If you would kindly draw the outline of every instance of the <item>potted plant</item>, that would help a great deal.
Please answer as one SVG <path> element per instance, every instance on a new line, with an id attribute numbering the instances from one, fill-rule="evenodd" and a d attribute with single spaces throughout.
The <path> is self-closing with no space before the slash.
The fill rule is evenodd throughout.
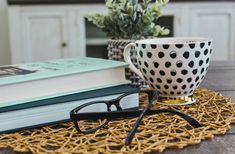
<path id="1" fill-rule="evenodd" d="M 108 35 L 107 36 L 111 38 L 108 42 L 108 58 L 114 60 L 123 61 L 123 51 L 125 46 L 131 42 L 133 42 L 138 39 L 149 37 L 156 37 L 160 35 L 167 35 L 169 32 L 169 30 L 156 24 L 158 19 L 161 14 L 161 8 L 167 4 L 169 0 L 156 0 L 153 2 L 150 0 L 106 0 L 106 6 L 108 10 L 108 14 L 106 15 L 99 14 L 91 15 L 85 17 Z M 145 84 L 138 76 L 128 69 L 126 73 L 127 78 L 131 80 L 133 85 L 141 86 Z M 131 51 L 133 63 L 137 63 L 135 50 L 134 49 Z"/>

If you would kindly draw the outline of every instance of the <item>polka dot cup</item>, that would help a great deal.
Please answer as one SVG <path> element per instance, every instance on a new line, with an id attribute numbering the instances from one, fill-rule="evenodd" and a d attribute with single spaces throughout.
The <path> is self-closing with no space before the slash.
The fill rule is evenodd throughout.
<path id="1" fill-rule="evenodd" d="M 129 67 L 137 74 L 146 81 L 150 87 L 155 89 L 159 92 L 161 96 L 165 96 L 167 97 L 171 96 L 176 97 L 189 96 L 193 94 L 193 92 L 199 85 L 205 76 L 208 68 L 212 51 L 212 41 L 206 38 L 195 38 L 191 37 L 187 38 L 180 38 L 174 37 L 172 38 L 158 38 L 152 39 L 138 40 L 134 43 L 131 43 L 126 46 L 124 50 L 124 58 L 126 62 L 130 64 Z M 136 68 L 132 63 L 130 59 L 130 50 L 133 46 L 137 52 L 137 61 L 139 69 Z"/>

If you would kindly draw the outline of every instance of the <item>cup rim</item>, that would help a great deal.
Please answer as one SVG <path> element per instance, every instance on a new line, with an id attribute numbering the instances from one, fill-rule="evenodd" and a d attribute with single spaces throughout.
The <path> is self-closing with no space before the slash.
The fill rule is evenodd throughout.
<path id="1" fill-rule="evenodd" d="M 172 43 L 172 45 L 177 44 L 193 44 L 207 42 L 212 42 L 212 39 L 211 39 L 204 37 L 165 37 L 163 38 L 154 38 L 148 39 L 136 40 L 135 43 L 140 44 L 154 44 L 158 45 L 167 44 L 171 45 Z M 187 40 L 191 40 L 194 42 L 184 42 Z"/>

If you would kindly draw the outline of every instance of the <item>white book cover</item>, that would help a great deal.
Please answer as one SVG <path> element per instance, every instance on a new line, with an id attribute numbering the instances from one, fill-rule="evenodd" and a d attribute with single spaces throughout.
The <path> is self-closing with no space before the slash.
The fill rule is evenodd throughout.
<path id="1" fill-rule="evenodd" d="M 15 65 L 1 66 L 0 69 L 0 107 L 3 107 L 11 105 L 15 105 L 26 102 L 55 97 L 63 95 L 96 89 L 129 83 L 131 82 L 125 79 L 125 67 L 127 67 L 127 63 L 95 58 L 82 57 L 78 58 L 63 59 L 47 61 L 32 63 Z"/>

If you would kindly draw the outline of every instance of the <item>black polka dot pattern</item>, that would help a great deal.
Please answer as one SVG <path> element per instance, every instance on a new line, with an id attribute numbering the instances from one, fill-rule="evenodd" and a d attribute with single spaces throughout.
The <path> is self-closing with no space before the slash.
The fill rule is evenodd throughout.
<path id="1" fill-rule="evenodd" d="M 178 56 L 177 55 L 175 51 L 171 51 L 173 52 L 170 52 L 170 56 L 173 60 L 174 59 Z"/>
<path id="2" fill-rule="evenodd" d="M 199 66 L 202 66 L 203 62 L 203 60 L 200 60 L 199 62 Z"/>
<path id="3" fill-rule="evenodd" d="M 162 83 L 162 80 L 159 78 L 157 78 L 157 81 L 160 83 Z"/>
<path id="4" fill-rule="evenodd" d="M 147 73 L 146 69 L 143 68 L 142 70 L 144 73 L 145 75 Z"/>
<path id="5" fill-rule="evenodd" d="M 200 46 L 202 49 L 205 45 L 205 43 L 203 41 L 201 44 L 200 42 Z"/>
<path id="6" fill-rule="evenodd" d="M 158 55 L 159 58 L 163 58 L 165 54 L 163 52 L 159 52 Z"/>
<path id="7" fill-rule="evenodd" d="M 147 67 L 148 69 L 149 66 L 147 62 L 144 62 L 145 67 Z"/>
<path id="8" fill-rule="evenodd" d="M 188 45 L 190 46 L 189 47 L 192 49 L 196 48 L 195 47 L 195 44 L 193 43 Z"/>
<path id="9" fill-rule="evenodd" d="M 193 88 L 194 84 L 192 84 L 191 83 L 190 88 Z"/>
<path id="10" fill-rule="evenodd" d="M 154 67 L 157 68 L 159 67 L 159 63 L 158 62 L 154 62 Z"/>
<path id="11" fill-rule="evenodd" d="M 158 90 L 160 94 L 165 95 L 185 95 L 192 94 L 194 90 L 198 87 L 204 78 L 208 68 L 212 51 L 212 42 L 199 42 L 190 41 L 180 44 L 165 44 L 161 45 L 151 44 L 147 44 L 139 43 L 141 44 L 136 44 L 136 48 L 138 48 L 137 53 L 138 54 L 136 62 L 143 75 L 145 80 L 148 82 L 150 87 Z"/>
<path id="12" fill-rule="evenodd" d="M 196 51 L 195 53 L 195 57 L 198 58 L 200 55 L 200 51 Z"/>
<path id="13" fill-rule="evenodd" d="M 187 79 L 188 84 L 189 83 L 193 80 L 192 79 L 191 77 Z"/>
<path id="14" fill-rule="evenodd" d="M 172 87 L 175 91 L 178 87 L 177 85 L 173 85 Z"/>
<path id="15" fill-rule="evenodd" d="M 179 83 L 183 82 L 183 79 L 179 78 L 178 77 L 176 81 Z"/>
<path id="16" fill-rule="evenodd" d="M 165 76 L 165 72 L 162 70 L 160 70 L 159 73 L 161 76 Z"/>
<path id="17" fill-rule="evenodd" d="M 204 68 L 201 69 L 201 75 L 204 71 Z"/>
<path id="18" fill-rule="evenodd" d="M 185 69 L 184 69 L 180 72 L 184 75 L 185 75 L 189 72 Z"/>
<path id="19" fill-rule="evenodd" d="M 183 55 L 184 58 L 188 59 L 190 54 L 188 51 L 185 51 Z"/>
<path id="20" fill-rule="evenodd" d="M 152 44 L 150 45 L 152 49 L 156 49 L 158 47 L 156 46 L 158 45 Z"/>
<path id="21" fill-rule="evenodd" d="M 191 69 L 192 68 L 194 67 L 194 61 L 190 61 L 188 65 Z"/>
<path id="22" fill-rule="evenodd" d="M 177 74 L 176 71 L 177 70 L 171 70 L 170 74 L 173 76 L 175 76 Z"/>
<path id="23" fill-rule="evenodd" d="M 160 89 L 162 88 L 158 85 L 155 86 L 159 89 Z"/>
<path id="24" fill-rule="evenodd" d="M 208 54 L 208 50 L 207 48 L 204 52 L 204 55 L 207 55 Z"/>
<path id="25" fill-rule="evenodd" d="M 147 52 L 147 57 L 150 58 L 152 57 L 152 53 L 151 52 Z"/>
<path id="26" fill-rule="evenodd" d="M 168 68 L 171 66 L 171 62 L 167 61 L 165 64 L 165 67 Z"/>
<path id="27" fill-rule="evenodd" d="M 143 51 L 140 50 L 139 53 L 140 57 L 143 58 Z"/>
<path id="28" fill-rule="evenodd" d="M 166 89 L 169 89 L 169 86 L 168 85 L 164 85 L 165 90 Z"/>
<path id="29" fill-rule="evenodd" d="M 164 49 L 168 49 L 170 46 L 171 45 L 164 44 L 163 47 Z"/>
<path id="30" fill-rule="evenodd" d="M 181 48 L 185 45 L 181 44 L 176 44 L 175 46 L 180 49 Z"/>
<path id="31" fill-rule="evenodd" d="M 208 45 L 211 46 L 211 41 L 210 42 L 209 40 Z"/>
<path id="32" fill-rule="evenodd" d="M 171 84 L 172 83 L 172 79 L 171 78 L 167 78 L 166 82 L 167 80 L 167 83 Z"/>
<path id="33" fill-rule="evenodd" d="M 146 46 L 147 45 L 143 44 L 141 45 L 144 50 L 146 47 Z"/>
<path id="34" fill-rule="evenodd" d="M 196 69 L 195 68 L 192 72 L 194 75 L 197 74 L 198 70 Z"/>
<path id="35" fill-rule="evenodd" d="M 182 61 L 178 61 L 176 64 L 176 65 L 178 68 L 182 67 L 183 64 Z"/>

